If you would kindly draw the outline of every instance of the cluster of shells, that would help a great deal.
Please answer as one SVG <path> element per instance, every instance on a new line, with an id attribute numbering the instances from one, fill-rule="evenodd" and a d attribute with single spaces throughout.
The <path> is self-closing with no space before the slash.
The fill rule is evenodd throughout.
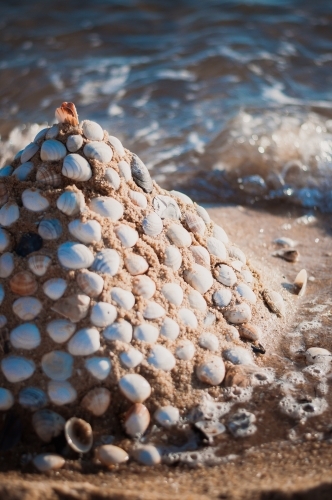
<path id="1" fill-rule="evenodd" d="M 67 440 L 76 451 L 87 452 L 92 447 L 93 433 L 90 426 L 109 426 L 108 433 L 123 432 L 134 439 L 146 431 L 152 418 L 155 424 L 166 427 L 178 421 L 182 410 L 198 401 L 200 390 L 221 384 L 225 376 L 224 356 L 232 360 L 231 345 L 246 347 L 245 341 L 259 342 L 260 329 L 252 321 L 260 285 L 249 267 L 244 252 L 230 243 L 224 230 L 212 222 L 206 210 L 180 192 L 166 192 L 153 182 L 146 167 L 138 157 L 125 149 L 117 138 L 109 135 L 96 122 L 84 121 L 79 124 L 73 106 L 64 104 L 56 113 L 60 122 L 39 132 L 33 142 L 17 154 L 13 162 L 0 170 L 0 323 L 4 353 L 1 360 L 0 389 L 0 410 L 7 411 L 14 405 L 29 418 L 38 437 L 47 443 L 65 430 Z M 78 444 L 74 436 L 84 437 Z"/>

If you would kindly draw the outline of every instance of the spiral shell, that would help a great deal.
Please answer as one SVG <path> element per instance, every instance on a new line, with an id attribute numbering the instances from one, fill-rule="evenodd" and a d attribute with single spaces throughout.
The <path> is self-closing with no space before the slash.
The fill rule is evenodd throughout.
<path id="1" fill-rule="evenodd" d="M 98 417 L 104 414 L 108 408 L 110 404 L 111 398 L 111 394 L 109 390 L 103 387 L 99 387 L 91 390 L 86 394 L 82 400 L 81 405 L 84 408 L 94 415 Z"/>
<path id="2" fill-rule="evenodd" d="M 63 163 L 62 173 L 64 176 L 77 181 L 88 181 L 92 176 L 92 171 L 90 166 L 86 159 L 81 156 L 77 154 L 73 153 L 68 155 L 65 159 Z"/>
<path id="3" fill-rule="evenodd" d="M 25 296 L 31 295 L 36 292 L 38 287 L 37 282 L 34 276 L 29 272 L 25 271 L 21 271 L 12 277 L 9 283 L 10 288 L 12 292 L 18 295 Z"/>
<path id="4" fill-rule="evenodd" d="M 59 141 L 52 139 L 43 142 L 41 147 L 40 156 L 42 161 L 57 161 L 61 160 L 65 157 L 67 152 L 65 146 Z M 37 148 L 38 150 L 38 145 Z M 28 160 L 23 160 L 26 161 Z"/>

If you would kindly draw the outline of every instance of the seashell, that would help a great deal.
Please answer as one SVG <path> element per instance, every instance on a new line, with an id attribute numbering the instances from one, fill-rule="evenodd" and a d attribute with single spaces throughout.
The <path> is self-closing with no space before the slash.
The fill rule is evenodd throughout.
<path id="1" fill-rule="evenodd" d="M 82 419 L 73 417 L 67 421 L 65 425 L 65 437 L 70 447 L 75 451 L 79 453 L 87 453 L 92 448 L 93 440 L 93 433 L 90 424 Z"/>
<path id="2" fill-rule="evenodd" d="M 144 323 L 140 325 L 135 327 L 133 336 L 137 340 L 144 342 L 152 343 L 156 342 L 159 336 L 159 332 L 157 328 L 153 325 L 146 323 Z"/>
<path id="3" fill-rule="evenodd" d="M 241 338 L 255 342 L 256 341 L 260 341 L 262 336 L 262 330 L 256 325 L 250 323 L 246 323 L 239 326 L 239 334 Z"/>
<path id="4" fill-rule="evenodd" d="M 196 309 L 202 312 L 206 312 L 207 306 L 206 302 L 202 295 L 197 291 L 196 290 L 192 290 L 188 295 L 187 297 L 191 308 Z"/>
<path id="5" fill-rule="evenodd" d="M 180 416 L 178 408 L 168 405 L 170 406 L 165 406 L 158 409 L 154 414 L 154 419 L 163 427 L 167 429 L 175 425 L 179 422 Z"/>
<path id="6" fill-rule="evenodd" d="M 112 300 L 115 301 L 118 306 L 124 308 L 125 310 L 129 310 L 133 308 L 135 303 L 135 299 L 134 295 L 130 292 L 123 289 L 119 287 L 113 287 L 110 293 Z"/>
<path id="7" fill-rule="evenodd" d="M 95 454 L 95 458 L 100 461 L 103 466 L 109 467 L 123 463 L 128 461 L 129 457 L 126 451 L 119 447 L 112 445 L 102 445 L 96 449 Z"/>
<path id="8" fill-rule="evenodd" d="M 175 190 L 170 191 L 170 193 L 174 196 L 180 199 L 183 203 L 192 205 L 193 203 L 193 202 L 190 197 L 183 193 Z"/>
<path id="9" fill-rule="evenodd" d="M 161 345 L 155 345 L 151 350 L 148 359 L 147 357 L 147 362 L 152 365 L 157 369 L 164 371 L 170 371 L 175 367 L 176 361 L 172 353 L 166 348 Z"/>
<path id="10" fill-rule="evenodd" d="M 118 221 L 123 215 L 124 210 L 123 205 L 113 198 L 104 196 L 102 196 L 95 198 L 91 199 L 89 209 L 102 216 L 110 219 L 114 222 Z"/>
<path id="11" fill-rule="evenodd" d="M 109 184 L 113 189 L 118 190 L 120 186 L 121 181 L 119 176 L 117 172 L 112 168 L 106 168 L 105 172 L 105 176 L 104 178 Z"/>
<path id="12" fill-rule="evenodd" d="M 236 289 L 239 294 L 240 295 L 251 304 L 256 304 L 257 300 L 257 298 L 255 294 L 251 289 L 249 286 L 244 283 L 240 283 L 237 287 Z"/>
<path id="13" fill-rule="evenodd" d="M 167 246 L 165 250 L 165 254 L 164 263 L 167 267 L 170 267 L 173 271 L 177 271 L 181 266 L 182 262 L 182 256 L 180 252 L 177 247 L 173 246 Z"/>
<path id="14" fill-rule="evenodd" d="M 210 385 L 219 385 L 223 380 L 225 376 L 225 366 L 223 361 L 221 357 L 215 356 L 211 356 L 199 364 L 196 368 L 196 375 L 201 381 Z"/>
<path id="15" fill-rule="evenodd" d="M 233 260 L 235 261 L 231 261 L 230 264 L 233 269 L 239 272 L 241 272 L 243 265 L 243 263 L 242 262 L 238 260 Z"/>
<path id="16" fill-rule="evenodd" d="M 74 356 L 87 356 L 96 352 L 100 347 L 100 338 L 99 333 L 97 329 L 92 327 L 84 328 L 80 330 L 76 333 L 71 338 L 68 344 L 68 352 Z"/>
<path id="17" fill-rule="evenodd" d="M 73 366 L 73 357 L 69 354 L 65 352 L 59 351 L 51 351 L 43 356 L 41 362 L 42 369 L 46 376 L 52 380 L 59 381 L 64 381 L 72 376 Z"/>
<path id="18" fill-rule="evenodd" d="M 12 306 L 14 314 L 24 321 L 28 321 L 33 319 L 39 315 L 43 307 L 41 301 L 34 297 L 23 297 L 14 301 L 13 306 Z"/>
<path id="19" fill-rule="evenodd" d="M 78 322 L 82 319 L 86 317 L 88 312 L 90 303 L 90 299 L 87 295 L 81 294 L 77 294 L 58 300 L 51 308 L 51 310 L 58 313 L 62 316 L 68 319 L 74 323 Z"/>
<path id="20" fill-rule="evenodd" d="M 151 466 L 160 464 L 161 460 L 161 456 L 160 453 L 156 447 L 152 445 L 140 445 L 139 447 L 133 450 L 133 456 L 137 462 L 147 466 Z"/>
<path id="21" fill-rule="evenodd" d="M 7 250 L 10 245 L 11 242 L 9 234 L 7 231 L 1 228 L 0 229 L 0 252 L 5 252 L 3 251 Z"/>
<path id="22" fill-rule="evenodd" d="M 35 143 L 36 143 L 40 140 L 45 138 L 46 134 L 49 129 L 47 126 L 46 128 L 44 128 L 38 132 L 33 141 Z"/>
<path id="23" fill-rule="evenodd" d="M 92 160 L 95 160 L 102 163 L 108 163 L 112 160 L 113 152 L 111 148 L 106 144 L 102 142 L 93 141 L 86 144 L 84 147 L 83 151 L 86 157 Z"/>
<path id="24" fill-rule="evenodd" d="M 84 197 L 82 192 L 80 191 L 75 192 L 75 191 L 66 190 L 61 194 L 56 203 L 59 210 L 69 216 L 78 214 L 78 213 L 82 212 L 85 206 L 85 202 Z"/>
<path id="25" fill-rule="evenodd" d="M 274 239 L 274 243 L 280 246 L 286 247 L 290 247 L 292 248 L 296 246 L 297 242 L 287 237 L 281 237 L 275 240 Z"/>
<path id="26" fill-rule="evenodd" d="M 128 400 L 134 403 L 142 403 L 150 396 L 151 392 L 151 387 L 149 383 L 145 378 L 138 374 L 134 373 L 135 374 L 128 374 L 122 377 L 119 382 L 119 386 L 120 390 Z"/>
<path id="27" fill-rule="evenodd" d="M 158 195 L 153 198 L 153 207 L 156 213 L 163 219 L 168 218 L 178 220 L 181 218 L 181 212 L 176 202 L 173 198 L 169 196 Z"/>
<path id="28" fill-rule="evenodd" d="M 152 212 L 145 217 L 142 222 L 142 227 L 145 234 L 149 236 L 154 237 L 158 235 L 162 232 L 163 228 L 163 224 L 161 219 L 156 213 Z"/>
<path id="29" fill-rule="evenodd" d="M 119 269 L 120 263 L 120 259 L 119 255 L 116 250 L 110 249 L 106 249 L 97 253 L 95 259 L 91 268 L 94 271 L 105 274 L 108 274 L 112 276 L 116 275 Z"/>
<path id="30" fill-rule="evenodd" d="M 205 436 L 207 438 L 208 438 L 209 443 L 213 443 L 213 439 L 214 437 L 224 433 L 226 431 L 226 427 L 221 422 L 213 420 L 205 420 L 203 421 L 195 422 L 195 427 L 199 429 Z"/>
<path id="31" fill-rule="evenodd" d="M 129 190 L 128 194 L 133 203 L 141 208 L 145 209 L 147 206 L 147 201 L 146 196 L 142 193 L 136 191 L 130 190 Z"/>
<path id="32" fill-rule="evenodd" d="M 75 127 L 79 125 L 78 116 L 77 111 L 75 105 L 71 102 L 63 102 L 60 107 L 56 109 L 55 116 L 59 122 L 60 123 L 66 123 L 71 125 Z"/>
<path id="33" fill-rule="evenodd" d="M 101 126 L 97 123 L 93 121 L 88 120 L 84 120 L 82 124 L 82 128 L 84 136 L 88 139 L 92 141 L 102 141 L 104 137 L 104 132 Z"/>
<path id="34" fill-rule="evenodd" d="M 196 263 L 209 269 L 210 269 L 210 255 L 208 251 L 204 247 L 200 246 L 190 246 L 190 249 L 192 253 L 194 259 Z"/>
<path id="35" fill-rule="evenodd" d="M 195 353 L 195 347 L 193 343 L 189 340 L 184 340 L 180 342 L 176 348 L 175 353 L 177 357 L 178 358 L 185 361 L 188 361 L 192 359 Z"/>
<path id="36" fill-rule="evenodd" d="M 132 335 L 133 331 L 132 325 L 128 322 L 124 320 L 117 322 L 110 325 L 103 331 L 103 335 L 106 340 L 114 341 L 118 340 L 125 343 L 130 343 L 132 339 Z"/>
<path id="37" fill-rule="evenodd" d="M 202 294 L 206 293 L 210 289 L 213 284 L 213 278 L 211 272 L 204 267 L 198 264 L 194 264 L 193 269 L 184 271 L 184 277 L 185 281 L 189 284 L 196 290 Z"/>
<path id="38" fill-rule="evenodd" d="M 231 323 L 238 324 L 249 322 L 251 319 L 251 310 L 248 304 L 244 303 L 233 306 L 231 309 L 230 309 L 224 312 L 224 316 L 227 321 Z"/>
<path id="39" fill-rule="evenodd" d="M 142 188 L 145 192 L 149 193 L 153 190 L 153 185 L 151 177 L 147 168 L 137 155 L 133 153 L 130 166 L 133 179 L 138 186 Z"/>
<path id="40" fill-rule="evenodd" d="M 0 329 L 4 327 L 7 323 L 7 319 L 4 315 L 0 315 Z"/>
<path id="41" fill-rule="evenodd" d="M 180 306 L 183 300 L 183 291 L 181 287 L 181 286 L 176 283 L 168 283 L 162 286 L 161 292 L 168 301 L 176 306 Z"/>
<path id="42" fill-rule="evenodd" d="M 225 264 L 222 264 L 217 268 L 218 274 L 216 278 L 219 282 L 226 286 L 232 287 L 237 281 L 237 278 L 235 273 L 233 269 L 229 266 Z"/>
<path id="43" fill-rule="evenodd" d="M 74 153 L 67 155 L 63 163 L 62 172 L 64 176 L 77 181 L 88 181 L 92 176 L 92 171 L 90 166 L 87 160 L 78 154 Z"/>
<path id="44" fill-rule="evenodd" d="M 61 236 L 62 232 L 62 227 L 60 222 L 56 219 L 51 219 L 49 220 L 42 220 L 39 225 L 38 228 L 38 233 L 43 239 L 50 240 L 58 239 Z"/>
<path id="45" fill-rule="evenodd" d="M 143 404 L 139 403 L 135 403 L 129 410 L 125 415 L 124 426 L 126 432 L 129 436 L 133 437 L 137 437 L 141 436 L 145 432 L 149 425 L 150 421 L 150 414 L 147 408 Z"/>
<path id="46" fill-rule="evenodd" d="M 19 151 L 18 151 L 14 157 L 14 161 L 20 159 L 23 151 L 23 149 Z"/>
<path id="47" fill-rule="evenodd" d="M 61 160 L 66 157 L 67 152 L 66 147 L 59 141 L 52 139 L 43 142 L 41 147 L 40 156 L 42 161 L 57 161 Z M 38 150 L 38 145 L 37 148 Z"/>
<path id="48" fill-rule="evenodd" d="M 230 342 L 235 342 L 239 340 L 240 339 L 238 330 L 233 326 L 229 324 L 226 330 L 226 334 L 225 336 L 227 341 Z"/>
<path id="49" fill-rule="evenodd" d="M 226 307 L 230 304 L 232 297 L 232 293 L 230 289 L 220 289 L 213 293 L 213 300 L 217 306 L 222 307 Z"/>
<path id="50" fill-rule="evenodd" d="M 136 254 L 132 254 L 128 256 L 124 259 L 124 261 L 125 265 L 129 273 L 134 276 L 138 275 L 143 274 L 148 270 L 149 266 L 149 265 L 145 259 L 141 256 Z"/>
<path id="51" fill-rule="evenodd" d="M 213 325 L 216 321 L 216 315 L 210 311 L 208 311 L 205 318 L 204 319 L 204 324 L 205 326 L 209 326 Z"/>
<path id="52" fill-rule="evenodd" d="M 7 202 L 0 210 L 0 225 L 4 227 L 8 227 L 15 223 L 19 218 L 20 216 L 19 208 L 15 202 Z"/>
<path id="53" fill-rule="evenodd" d="M 47 271 L 51 263 L 51 258 L 43 255 L 33 255 L 35 256 L 31 256 L 28 260 L 28 264 L 29 268 L 35 275 L 39 276 L 43 276 Z"/>
<path id="54" fill-rule="evenodd" d="M 56 405 L 61 406 L 69 404 L 76 400 L 77 396 L 77 393 L 73 386 L 67 381 L 50 381 L 48 384 L 48 395 L 52 403 Z"/>
<path id="55" fill-rule="evenodd" d="M 192 242 L 192 238 L 189 232 L 184 228 L 180 225 L 176 224 L 172 224 L 168 229 L 166 233 L 166 235 L 170 240 L 175 245 L 180 248 L 187 247 L 191 246 Z"/>
<path id="56" fill-rule="evenodd" d="M 5 294 L 3 285 L 1 283 L 0 285 L 0 305 L 2 304 Z"/>
<path id="57" fill-rule="evenodd" d="M 20 390 L 18 401 L 20 405 L 32 411 L 39 410 L 46 406 L 47 402 L 47 397 L 44 391 L 38 388 L 34 387 L 28 387 Z"/>
<path id="58" fill-rule="evenodd" d="M 332 359 L 332 355 L 331 352 L 326 349 L 318 347 L 310 347 L 305 353 L 306 359 L 308 363 L 312 364 L 329 363 L 330 363 Z"/>
<path id="59" fill-rule="evenodd" d="M 307 283 L 308 278 L 307 275 L 307 271 L 303 268 L 297 275 L 294 282 L 294 286 L 299 297 L 301 297 L 305 294 Z"/>
<path id="60" fill-rule="evenodd" d="M 146 299 L 150 299 L 154 294 L 156 290 L 156 286 L 154 281 L 152 279 L 145 275 L 139 275 L 133 279 L 133 289 L 132 289 L 134 294 L 141 296 Z"/>
<path id="61" fill-rule="evenodd" d="M 9 277 L 12 273 L 14 269 L 15 264 L 14 263 L 14 258 L 12 253 L 6 252 L 0 256 L 0 278 L 5 278 Z"/>
<path id="62" fill-rule="evenodd" d="M 85 270 L 77 274 L 76 280 L 78 285 L 84 293 L 90 297 L 96 297 L 100 295 L 103 289 L 104 285 L 104 281 L 102 277 L 95 273 Z"/>
<path id="63" fill-rule="evenodd" d="M 197 318 L 196 317 L 194 313 L 190 310 L 186 308 L 183 308 L 178 311 L 179 319 L 187 326 L 191 328 L 197 328 L 198 324 Z"/>
<path id="64" fill-rule="evenodd" d="M 14 398 L 12 394 L 9 390 L 4 388 L 0 388 L 0 411 L 5 411 L 9 409 L 13 406 L 14 402 Z"/>
<path id="65" fill-rule="evenodd" d="M 37 152 L 39 150 L 39 146 L 36 143 L 32 142 L 29 144 L 28 144 L 22 152 L 21 156 L 20 157 L 21 164 L 25 164 L 24 163 L 29 161 Z"/>
<path id="66" fill-rule="evenodd" d="M 201 347 L 211 351 L 217 351 L 219 347 L 219 341 L 216 335 L 213 334 L 209 332 L 205 332 L 200 335 L 198 342 Z"/>
<path id="67" fill-rule="evenodd" d="M 59 246 L 57 253 L 60 264 L 64 267 L 68 269 L 78 269 L 89 268 L 93 264 L 94 260 L 94 256 L 92 252 L 84 245 L 76 242 L 66 242 Z"/>
<path id="68" fill-rule="evenodd" d="M 243 347 L 238 346 L 225 350 L 223 353 L 224 358 L 225 358 L 229 361 L 235 365 L 248 365 L 253 364 L 253 358 L 251 352 Z"/>
<path id="69" fill-rule="evenodd" d="M 121 142 L 117 137 L 113 136 L 108 136 L 108 140 L 113 147 L 120 158 L 124 156 L 125 155 L 125 151 Z"/>
<path id="70" fill-rule="evenodd" d="M 50 453 L 37 454 L 33 459 L 33 463 L 36 468 L 41 472 L 47 472 L 53 470 L 57 470 L 63 467 L 65 463 L 65 459 L 61 456 L 56 454 Z"/>
<path id="71" fill-rule="evenodd" d="M 166 313 L 165 309 L 159 304 L 153 301 L 147 301 L 146 307 L 143 311 L 143 317 L 146 319 L 157 319 L 165 315 Z"/>
<path id="72" fill-rule="evenodd" d="M 117 316 L 117 309 L 111 304 L 104 302 L 98 302 L 92 307 L 90 316 L 90 320 L 93 325 L 100 327 L 105 327 L 113 323 Z"/>
<path id="73" fill-rule="evenodd" d="M 23 323 L 18 326 L 11 331 L 10 336 L 10 340 L 12 345 L 17 349 L 21 349 L 30 350 L 34 349 L 39 346 L 41 342 L 41 338 L 39 330 L 35 324 L 29 323 Z"/>
<path id="74" fill-rule="evenodd" d="M 22 271 L 17 273 L 13 276 L 9 282 L 10 289 L 14 293 L 21 296 L 26 296 L 34 294 L 37 290 L 38 286 L 35 278 L 30 272 L 26 271 Z"/>
<path id="75" fill-rule="evenodd" d="M 205 208 L 199 205 L 195 205 L 196 211 L 198 214 L 203 220 L 207 225 L 211 223 L 211 220 L 209 215 Z"/>
<path id="76" fill-rule="evenodd" d="M 14 356 L 12 355 L 2 359 L 1 364 L 1 369 L 5 377 L 10 383 L 14 383 L 21 382 L 30 378 L 33 374 L 35 370 L 35 365 L 33 361 L 20 356 Z"/>
<path id="77" fill-rule="evenodd" d="M 78 219 L 69 222 L 68 229 L 71 234 L 81 242 L 86 243 L 99 242 L 101 239 L 101 227 L 98 221 L 94 220 L 90 220 L 83 222 Z"/>
<path id="78" fill-rule="evenodd" d="M 75 153 L 77 151 L 82 147 L 83 143 L 83 139 L 81 135 L 77 134 L 76 135 L 72 135 L 68 136 L 66 143 L 67 148 L 71 153 Z"/>
<path id="79" fill-rule="evenodd" d="M 59 343 L 63 343 L 69 340 L 75 331 L 77 325 L 65 319 L 57 319 L 50 322 L 46 325 L 46 330 L 49 335 L 54 342 Z"/>
<path id="80" fill-rule="evenodd" d="M 284 250 L 280 250 L 271 254 L 274 256 L 279 257 L 289 262 L 293 262 L 291 263 L 297 262 L 300 258 L 300 253 L 295 249 L 288 249 Z"/>
<path id="81" fill-rule="evenodd" d="M 284 302 L 282 297 L 279 293 L 272 290 L 268 290 L 266 288 L 263 292 L 263 297 L 269 309 L 280 317 L 286 316 L 285 315 L 285 307 Z"/>
<path id="82" fill-rule="evenodd" d="M 246 257 L 243 251 L 239 249 L 240 248 L 233 246 L 229 246 L 231 247 L 228 247 L 229 256 L 236 259 L 241 261 L 245 266 L 246 263 Z"/>
<path id="83" fill-rule="evenodd" d="M 10 165 L 6 165 L 0 168 L 0 177 L 6 177 L 10 176 L 13 172 L 13 167 Z"/>
<path id="84" fill-rule="evenodd" d="M 130 347 L 128 351 L 125 351 L 121 353 L 119 357 L 120 357 L 121 362 L 128 368 L 136 368 L 143 361 L 144 357 L 142 353 L 138 350 L 134 348 Z"/>
<path id="85" fill-rule="evenodd" d="M 108 376 L 111 370 L 112 366 L 111 362 L 109 358 L 101 357 L 93 357 L 85 360 L 85 367 L 90 373 L 93 376 L 98 380 L 105 380 Z"/>
<path id="86" fill-rule="evenodd" d="M 55 187 L 59 187 L 61 184 L 62 179 L 61 178 L 61 174 L 58 173 L 54 171 L 47 166 L 43 165 L 37 170 L 36 175 L 36 179 L 37 181 L 42 183 L 42 184 L 51 186 Z"/>
<path id="87" fill-rule="evenodd" d="M 24 207 L 29 210 L 33 212 L 38 212 L 46 210 L 49 206 L 49 201 L 42 195 L 40 190 L 35 188 L 30 188 L 32 189 L 27 189 L 23 191 L 22 196 L 22 202 Z"/>
<path id="88" fill-rule="evenodd" d="M 216 224 L 214 224 L 213 229 L 213 236 L 225 244 L 227 244 L 229 240 L 227 235 L 223 228 Z"/>
<path id="89" fill-rule="evenodd" d="M 167 338 L 171 340 L 175 340 L 178 336 L 180 331 L 180 328 L 178 324 L 172 319 L 168 317 L 166 317 L 161 325 L 160 334 Z"/>
<path id="90" fill-rule="evenodd" d="M 15 169 L 12 175 L 14 177 L 18 180 L 22 182 L 22 181 L 26 181 L 33 170 L 35 165 L 31 162 L 26 162 L 21 165 Z"/>
<path id="91" fill-rule="evenodd" d="M 113 229 L 115 230 L 116 235 L 120 240 L 122 244 L 125 248 L 131 248 L 137 243 L 139 236 L 137 231 L 128 225 L 122 224 Z"/>
<path id="92" fill-rule="evenodd" d="M 47 130 L 45 135 L 46 139 L 55 139 L 58 135 L 60 131 L 59 125 L 57 124 L 55 124 L 48 129 Z"/>
<path id="93" fill-rule="evenodd" d="M 210 254 L 214 256 L 223 261 L 227 259 L 227 251 L 225 245 L 219 240 L 213 237 L 209 237 L 208 239 L 207 237 L 207 247 Z"/>
<path id="94" fill-rule="evenodd" d="M 130 166 L 126 161 L 122 160 L 118 163 L 119 172 L 120 176 L 124 178 L 127 183 L 132 177 L 132 175 Z"/>
<path id="95" fill-rule="evenodd" d="M 204 235 L 206 228 L 205 221 L 204 223 L 203 219 L 196 214 L 191 212 L 186 212 L 185 215 L 185 220 L 189 228 L 193 233 L 197 233 L 201 235 Z"/>
<path id="96" fill-rule="evenodd" d="M 4 183 L 0 183 L 0 206 L 2 206 L 8 201 L 9 197 L 8 190 Z"/>
<path id="97" fill-rule="evenodd" d="M 33 414 L 32 419 L 32 423 L 35 431 L 39 438 L 43 441 L 47 443 L 51 441 L 55 437 L 59 436 L 62 432 L 65 425 L 65 421 L 63 417 L 55 412 L 48 409 L 42 409 Z"/>
<path id="98" fill-rule="evenodd" d="M 242 270 L 241 273 L 244 279 L 248 284 L 252 284 L 254 280 L 252 273 L 248 270 Z"/>
<path id="99" fill-rule="evenodd" d="M 99 417 L 105 413 L 109 406 L 111 401 L 111 394 L 109 390 L 103 387 L 99 387 L 89 391 L 84 397 L 81 402 L 81 406 L 87 410 L 95 416 Z"/>

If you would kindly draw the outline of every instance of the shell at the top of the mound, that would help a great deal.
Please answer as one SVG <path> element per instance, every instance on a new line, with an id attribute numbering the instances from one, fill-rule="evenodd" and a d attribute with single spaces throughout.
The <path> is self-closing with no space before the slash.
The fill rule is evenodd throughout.
<path id="1" fill-rule="evenodd" d="M 55 113 L 60 123 L 39 132 L 33 142 L 17 154 L 13 162 L 0 170 L 0 324 L 6 351 L 1 360 L 0 410 L 7 410 L 16 404 L 30 415 L 35 431 L 43 441 L 48 442 L 64 430 L 66 416 L 107 418 L 127 411 L 123 430 L 130 436 L 142 435 L 150 423 L 150 411 L 156 411 L 155 423 L 167 427 L 179 410 L 195 404 L 199 391 L 222 384 L 225 375 L 224 357 L 233 363 L 255 363 L 251 349 L 240 338 L 255 342 L 260 341 L 260 329 L 255 323 L 255 308 L 261 286 L 248 264 L 245 254 L 230 242 L 224 230 L 212 222 L 205 209 L 180 192 L 167 192 L 152 181 L 148 170 L 139 157 L 125 149 L 116 137 L 108 135 L 98 123 L 86 120 L 79 124 L 75 107 L 65 102 Z M 81 434 L 77 421 L 66 427 L 66 435 Z M 275 311 L 283 314 L 282 298 L 270 295 L 269 299 L 276 302 Z M 90 445 L 82 448 L 76 443 L 74 449 L 88 451 Z"/>

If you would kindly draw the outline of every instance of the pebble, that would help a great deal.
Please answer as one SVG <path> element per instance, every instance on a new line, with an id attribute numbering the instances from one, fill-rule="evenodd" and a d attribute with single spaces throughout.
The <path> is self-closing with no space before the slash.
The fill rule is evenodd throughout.
<path id="1" fill-rule="evenodd" d="M 146 445 L 144 446 L 140 446 L 140 447 L 133 450 L 132 454 L 135 459 L 135 460 L 144 465 L 149 466 L 157 465 L 161 463 L 161 457 L 160 453 L 156 447 L 152 445 Z"/>

